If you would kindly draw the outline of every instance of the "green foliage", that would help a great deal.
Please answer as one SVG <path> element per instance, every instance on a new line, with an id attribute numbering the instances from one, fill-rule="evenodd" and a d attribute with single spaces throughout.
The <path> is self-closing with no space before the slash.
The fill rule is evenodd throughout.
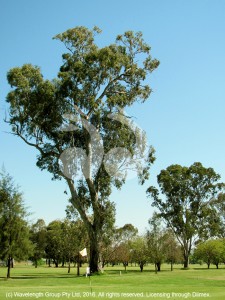
<path id="1" fill-rule="evenodd" d="M 58 267 L 60 263 L 64 264 L 66 262 L 77 262 L 79 259 L 78 255 L 81 250 L 88 245 L 87 232 L 82 221 L 78 219 L 72 221 L 68 219 L 63 220 L 65 221 L 55 220 L 48 224 L 47 229 L 46 235 L 47 239 L 45 250 L 48 259 L 53 261 L 56 267 Z"/>
<path id="2" fill-rule="evenodd" d="M 122 227 L 118 228 L 115 227 L 113 222 L 112 226 L 105 231 L 104 236 L 103 242 L 101 245 L 101 259 L 102 267 L 104 267 L 106 263 L 107 264 L 112 263 L 110 264 L 114 265 L 118 263 L 123 263 L 124 267 L 126 268 L 128 264 L 131 260 L 131 254 L 130 256 L 131 249 L 131 245 L 133 240 L 136 236 L 138 232 L 137 228 L 136 228 L 131 224 L 126 224 Z"/>
<path id="3" fill-rule="evenodd" d="M 117 228 L 115 232 L 116 238 L 118 240 L 121 242 L 129 243 L 138 233 L 138 229 L 136 228 L 131 224 L 125 224 L 123 227 Z"/>
<path id="4" fill-rule="evenodd" d="M 0 179 L 0 229 L 1 227 L 0 236 L 0 259 L 7 261 L 8 268 L 7 277 L 10 278 L 10 270 L 12 263 L 14 259 L 18 260 L 27 259 L 32 252 L 33 248 L 31 243 L 29 239 L 29 229 L 28 224 L 26 220 L 27 214 L 23 201 L 22 196 L 17 187 L 15 187 L 12 177 L 7 174 L 3 172 Z"/>
<path id="5" fill-rule="evenodd" d="M 51 222 L 50 222 L 47 227 L 47 241 L 46 250 L 47 258 L 49 259 L 53 259 L 53 263 L 54 262 L 56 267 L 58 267 L 59 263 L 62 262 L 62 258 L 63 254 L 62 251 L 63 245 L 63 241 L 62 239 L 63 237 L 61 229 L 62 223 L 60 220 L 55 220 Z"/>
<path id="6" fill-rule="evenodd" d="M 131 246 L 132 251 L 131 253 L 132 257 L 131 259 L 139 265 L 141 272 L 143 271 L 144 266 L 149 260 L 149 253 L 148 249 L 147 242 L 146 238 L 142 236 L 138 236 L 132 241 Z"/>
<path id="7" fill-rule="evenodd" d="M 165 241 L 164 240 L 165 256 L 165 262 L 170 263 L 171 265 L 171 272 L 173 269 L 173 264 L 175 263 L 179 263 L 183 261 L 181 248 L 177 241 L 176 237 L 171 229 L 167 229 L 165 232 L 165 237 L 164 235 Z"/>
<path id="8" fill-rule="evenodd" d="M 225 258 L 225 242 L 224 240 L 220 240 L 216 239 L 218 240 L 209 240 L 201 243 L 197 245 L 197 247 L 194 252 L 194 256 L 195 258 L 203 260 L 207 265 L 209 269 L 211 263 L 215 264 L 218 269 L 219 262 L 220 263 L 224 262 Z"/>
<path id="9" fill-rule="evenodd" d="M 220 219 L 217 223 L 217 224 L 219 227 L 217 235 L 220 238 L 225 238 L 225 193 L 218 193 L 220 194 L 216 197 L 215 198 L 213 202 L 214 207 L 217 213 L 220 217 Z"/>
<path id="10" fill-rule="evenodd" d="M 88 246 L 88 241 L 87 232 L 83 222 L 79 219 L 75 221 L 70 221 L 66 219 L 67 220 L 64 220 L 61 227 L 62 233 L 62 237 L 63 247 L 62 251 L 64 256 L 67 261 L 71 260 L 75 261 L 76 259 L 78 254 L 83 248 Z"/>
<path id="11" fill-rule="evenodd" d="M 47 229 L 44 220 L 40 219 L 36 221 L 36 223 L 31 226 L 30 233 L 30 238 L 33 244 L 34 248 L 33 254 L 31 258 L 34 262 L 35 267 L 37 267 L 39 264 L 41 260 L 41 259 L 46 257 L 45 249 L 47 244 Z"/>
<path id="12" fill-rule="evenodd" d="M 216 234 L 218 229 L 218 224 L 220 219 L 213 204 L 213 200 L 224 187 L 224 184 L 219 182 L 220 176 L 211 168 L 204 168 L 201 163 L 195 163 L 188 168 L 177 165 L 171 165 L 165 170 L 161 171 L 157 178 L 160 190 L 152 186 L 148 188 L 147 193 L 152 199 L 153 201 L 152 205 L 159 210 L 158 216 L 164 219 L 168 227 L 172 229 L 182 247 L 184 257 L 185 267 L 188 267 L 188 258 L 192 249 L 193 243 L 196 238 L 203 238 L 205 239 Z M 164 195 L 160 197 L 160 191 Z"/>
<path id="13" fill-rule="evenodd" d="M 158 266 L 158 271 L 160 271 L 160 267 L 166 257 L 165 236 L 166 235 L 164 231 L 161 227 L 161 223 L 156 214 L 153 214 L 153 217 L 149 220 L 150 230 L 148 230 L 146 235 L 148 247 L 149 254 L 149 258 L 151 262 Z"/>
<path id="14" fill-rule="evenodd" d="M 99 151 L 95 154 L 90 134 L 87 127 L 96 129 L 97 134 L 102 141 L 101 145 L 106 153 L 115 148 L 127 149 L 134 160 L 139 153 L 144 151 L 144 135 L 139 132 L 134 132 L 132 121 L 124 116 L 123 109 L 131 105 L 136 101 L 146 101 L 151 93 L 151 87 L 145 82 L 149 79 L 148 75 L 158 67 L 159 61 L 151 58 L 150 47 L 144 41 L 140 32 L 136 33 L 129 31 L 119 36 L 113 44 L 100 48 L 95 44 L 94 36 L 101 31 L 96 27 L 92 30 L 80 26 L 68 30 L 55 36 L 54 39 L 63 42 L 67 50 L 63 55 L 63 63 L 56 78 L 50 81 L 44 79 L 39 67 L 28 64 L 11 69 L 7 75 L 8 81 L 12 88 L 7 97 L 7 101 L 10 106 L 8 121 L 14 134 L 19 137 L 26 143 L 39 151 L 37 166 L 43 170 L 47 170 L 52 174 L 54 179 L 65 179 L 71 192 L 71 203 L 78 211 L 87 229 L 91 245 L 91 253 L 97 253 L 91 256 L 91 269 L 97 272 L 97 265 L 101 232 L 110 209 L 109 198 L 113 183 L 119 189 L 126 180 L 123 178 L 114 178 L 108 174 L 102 162 L 98 163 Z M 87 169 L 86 176 L 79 174 L 73 178 L 66 176 L 60 167 L 60 158 L 64 151 L 75 147 L 79 148 L 89 158 L 86 162 Z M 138 175 L 142 185 L 149 175 L 149 169 L 155 159 L 154 150 L 151 146 L 143 169 L 137 168 Z M 109 118 L 112 114 L 123 116 L 127 122 Z M 137 138 L 143 140 L 143 148 L 138 147 Z M 79 161 L 77 168 L 84 170 Z M 93 213 L 93 218 L 89 218 L 89 213 Z M 94 169 L 92 173 L 90 166 Z"/>
<path id="15" fill-rule="evenodd" d="M 157 271 L 160 271 L 161 265 L 163 262 L 167 262 L 171 263 L 171 271 L 175 262 L 179 262 L 181 257 L 181 252 L 179 247 L 178 247 L 176 239 L 173 233 L 170 229 L 166 229 L 162 227 L 161 220 L 155 212 L 154 212 L 152 217 L 149 221 L 150 228 L 151 229 L 147 230 L 146 237 L 148 248 L 149 257 L 149 261 L 155 264 Z"/>

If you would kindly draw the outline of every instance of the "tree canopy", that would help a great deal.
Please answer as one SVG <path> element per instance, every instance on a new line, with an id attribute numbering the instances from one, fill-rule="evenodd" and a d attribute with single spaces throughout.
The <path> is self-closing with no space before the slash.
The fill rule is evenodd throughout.
<path id="1" fill-rule="evenodd" d="M 216 232 L 219 221 L 219 217 L 212 201 L 224 187 L 224 184 L 219 182 L 220 176 L 211 168 L 204 168 L 201 163 L 197 162 L 189 167 L 183 167 L 179 165 L 171 165 L 166 169 L 161 171 L 157 177 L 159 188 L 159 190 L 152 186 L 148 188 L 147 193 L 153 200 L 152 205 L 159 210 L 158 216 L 163 218 L 168 227 L 172 229 L 182 247 L 184 258 L 184 266 L 188 268 L 188 259 L 194 242 L 196 238 L 214 236 Z"/>
<path id="2" fill-rule="evenodd" d="M 137 101 L 144 101 L 148 99 L 151 93 L 151 88 L 148 83 L 150 74 L 158 67 L 159 61 L 150 56 L 150 46 L 144 42 L 141 32 L 134 33 L 129 31 L 117 36 L 115 43 L 99 48 L 95 42 L 95 36 L 101 31 L 96 27 L 92 30 L 80 26 L 68 30 L 53 37 L 65 45 L 67 52 L 62 55 L 63 63 L 56 78 L 52 80 L 44 79 L 39 67 L 28 64 L 11 69 L 7 75 L 8 81 L 12 88 L 6 97 L 10 107 L 8 121 L 12 128 L 13 133 L 20 138 L 27 144 L 38 150 L 37 165 L 41 170 L 47 170 L 52 174 L 54 179 L 65 179 L 71 192 L 71 203 L 78 211 L 88 231 L 90 242 L 90 266 L 92 273 L 98 270 L 99 248 L 102 227 L 110 209 L 109 200 L 112 183 L 119 189 L 125 181 L 128 168 L 132 166 L 138 174 L 141 184 L 147 179 L 149 169 L 154 160 L 154 151 L 152 147 L 146 152 L 146 141 L 145 134 L 124 114 L 123 110 Z M 93 218 L 88 218 L 91 210 Z M 145 165 L 141 165 L 144 160 Z"/>
<path id="3" fill-rule="evenodd" d="M 21 260 L 29 257 L 33 250 L 32 242 L 29 239 L 29 230 L 28 223 L 26 219 L 28 215 L 23 200 L 22 195 L 19 191 L 18 187 L 16 187 L 11 176 L 5 172 L 2 171 L 0 179 L 0 229 L 1 227 L 0 236 L 0 258 L 7 261 L 7 278 L 10 278 L 10 270 L 14 259 Z"/>
<path id="4" fill-rule="evenodd" d="M 30 231 L 30 238 L 33 244 L 34 248 L 33 254 L 31 258 L 34 262 L 36 268 L 37 267 L 40 260 L 45 257 L 45 250 L 47 243 L 47 230 L 45 222 L 43 219 L 39 219 L 33 224 L 32 225 Z"/>

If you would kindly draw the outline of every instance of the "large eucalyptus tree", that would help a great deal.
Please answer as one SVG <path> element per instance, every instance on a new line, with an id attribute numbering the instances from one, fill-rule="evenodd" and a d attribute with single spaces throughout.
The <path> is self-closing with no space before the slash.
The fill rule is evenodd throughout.
<path id="1" fill-rule="evenodd" d="M 157 177 L 159 189 L 150 185 L 147 191 L 148 196 L 153 200 L 152 205 L 158 209 L 158 217 L 161 217 L 165 222 L 168 228 L 171 228 L 182 248 L 184 263 L 184 267 L 187 268 L 189 264 L 189 258 L 193 245 L 197 239 L 206 239 L 217 235 L 220 223 L 220 217 L 217 212 L 215 205 L 215 198 L 217 197 L 221 190 L 224 190 L 225 184 L 220 182 L 220 175 L 215 172 L 213 168 L 206 168 L 201 163 L 197 162 L 189 167 L 177 165 L 172 165 L 161 171 Z"/>
<path id="2" fill-rule="evenodd" d="M 99 48 L 94 41 L 95 35 L 101 31 L 96 27 L 92 30 L 82 27 L 75 27 L 55 36 L 54 39 L 63 42 L 67 50 L 63 56 L 63 63 L 56 78 L 52 80 L 44 79 L 39 67 L 28 64 L 11 69 L 8 73 L 8 81 L 12 88 L 7 97 L 10 108 L 8 121 L 11 125 L 13 133 L 20 138 L 27 144 L 38 150 L 37 166 L 52 173 L 54 179 L 65 179 L 70 189 L 72 205 L 76 208 L 85 224 L 89 235 L 90 243 L 90 267 L 92 272 L 96 272 L 98 268 L 99 254 L 99 245 L 105 220 L 111 212 L 111 206 L 108 201 L 113 183 L 119 189 L 125 181 L 128 168 L 133 167 L 137 172 L 142 184 L 148 177 L 148 171 L 154 160 L 154 150 L 150 148 L 148 155 L 144 158 L 145 142 L 145 137 L 129 118 L 125 116 L 123 110 L 138 101 L 145 101 L 150 97 L 151 89 L 146 82 L 150 73 L 158 67 L 159 61 L 150 57 L 150 48 L 143 40 L 141 33 L 126 32 L 122 35 L 117 36 L 115 44 Z M 146 163 L 144 167 L 140 164 L 143 158 Z"/>

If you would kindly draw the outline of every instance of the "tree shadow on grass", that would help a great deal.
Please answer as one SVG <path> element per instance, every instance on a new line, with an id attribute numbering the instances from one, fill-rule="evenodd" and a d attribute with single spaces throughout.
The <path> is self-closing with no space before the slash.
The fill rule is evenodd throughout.
<path id="1" fill-rule="evenodd" d="M 193 269 L 193 270 L 202 271 L 208 271 L 223 270 L 224 272 L 225 268 L 224 266 L 222 266 L 217 269 L 216 267 L 211 267 L 208 269 L 207 267 L 203 268 L 198 267 L 194 268 Z"/>
<path id="2" fill-rule="evenodd" d="M 138 270 L 131 270 L 127 269 L 129 270 L 124 271 L 126 270 L 107 270 L 104 272 L 108 275 L 114 275 L 131 274 L 129 275 L 136 274 L 134 275 L 139 274 L 148 274 L 163 273 L 167 273 L 172 271 L 167 269 L 168 270 L 163 269 L 159 271 L 156 272 L 155 270 L 151 270 L 147 269 L 148 270 L 143 270 L 143 272 L 141 272 L 141 271 L 137 269 Z"/>
<path id="3" fill-rule="evenodd" d="M 84 276 L 78 276 L 75 274 L 65 274 L 67 275 L 61 274 L 56 275 L 44 274 L 33 274 L 35 275 L 27 274 L 29 275 L 23 274 L 25 275 L 13 275 L 8 279 L 19 280 L 17 279 L 21 280 L 38 279 L 57 279 L 70 279 L 68 278 L 77 279 L 82 277 Z M 7 280 L 7 278 L 2 276 L 0 279 Z"/>

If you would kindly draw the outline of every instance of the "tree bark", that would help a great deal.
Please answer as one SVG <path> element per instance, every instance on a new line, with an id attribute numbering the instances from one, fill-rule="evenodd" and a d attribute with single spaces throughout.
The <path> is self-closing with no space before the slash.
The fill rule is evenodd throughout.
<path id="1" fill-rule="evenodd" d="M 11 257 L 9 257 L 7 263 L 7 278 L 10 278 L 11 264 Z"/>
<path id="2" fill-rule="evenodd" d="M 77 266 L 77 276 L 81 275 L 80 274 L 80 254 L 78 251 L 78 255 Z"/>
<path id="3" fill-rule="evenodd" d="M 184 265 L 184 269 L 187 269 L 189 266 L 189 256 L 191 249 L 190 245 L 189 247 L 189 243 L 190 243 L 191 246 L 191 242 L 189 242 L 188 244 L 188 240 L 185 240 L 183 246 L 183 251 Z"/>
<path id="4" fill-rule="evenodd" d="M 188 268 L 189 266 L 189 255 L 188 254 L 184 254 L 184 268 Z"/>
<path id="5" fill-rule="evenodd" d="M 161 268 L 161 263 L 159 261 L 157 264 L 156 262 L 157 270 L 158 271 L 160 272 Z"/>
<path id="6" fill-rule="evenodd" d="M 55 267 L 58 268 L 58 265 L 59 263 L 57 259 L 53 262 L 55 263 Z"/>
<path id="7" fill-rule="evenodd" d="M 126 267 L 127 269 L 128 263 L 126 262 L 123 263 L 125 270 L 126 273 Z"/>
<path id="8" fill-rule="evenodd" d="M 68 273 L 70 273 L 71 265 L 70 259 L 69 257 L 68 268 Z"/>
<path id="9" fill-rule="evenodd" d="M 171 271 L 173 271 L 173 261 L 171 259 Z"/>
<path id="10" fill-rule="evenodd" d="M 98 204 L 98 194 L 92 181 L 90 178 L 85 178 L 89 189 L 90 195 L 91 204 L 93 211 L 93 219 L 94 217 L 93 223 L 90 221 L 83 206 L 82 202 L 77 193 L 72 180 L 67 178 L 66 180 L 70 189 L 71 194 L 72 198 L 71 197 L 71 202 L 78 211 L 82 220 L 87 228 L 90 245 L 90 256 L 89 265 L 91 274 L 100 271 L 98 266 L 100 261 L 100 256 L 99 245 L 101 236 L 101 232 L 104 222 L 104 207 Z"/>
<path id="11" fill-rule="evenodd" d="M 95 273 L 99 271 L 98 265 L 99 263 L 99 248 L 97 235 L 99 235 L 95 232 L 94 231 L 91 235 L 90 240 L 90 263 L 89 261 L 90 271 L 91 273 Z"/>

